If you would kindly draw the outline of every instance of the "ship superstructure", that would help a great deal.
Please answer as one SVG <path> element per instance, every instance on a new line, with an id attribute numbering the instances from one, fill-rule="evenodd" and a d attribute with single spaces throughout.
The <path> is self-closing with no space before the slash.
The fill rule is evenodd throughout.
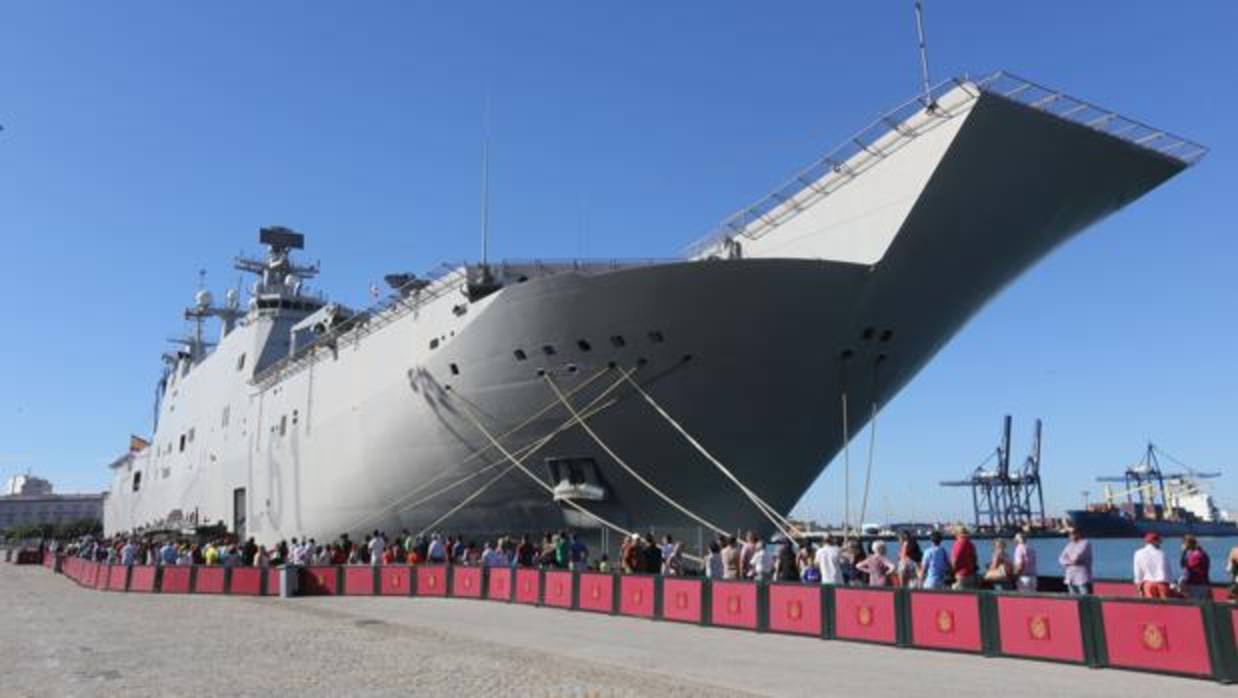
<path id="1" fill-rule="evenodd" d="M 213 349 L 198 334 L 169 359 L 152 446 L 115 463 L 106 516 L 107 531 L 214 521 L 265 542 L 306 535 L 321 539 L 378 528 L 419 530 L 438 525 L 465 532 L 534 531 L 570 525 L 696 531 L 703 520 L 726 529 L 770 527 L 768 508 L 785 515 L 843 444 L 930 359 L 989 298 L 1063 241 L 1167 180 L 1204 155 L 1199 146 L 1007 74 L 949 81 L 893 111 L 675 260 L 450 265 L 427 277 L 391 275 L 392 295 L 376 307 L 356 312 L 308 293 L 303 284 L 320 271 L 291 260 L 304 241 L 288 229 L 263 229 L 268 258 L 237 263 L 260 277 L 246 308 L 233 295 L 219 308 L 203 295 L 188 316 L 221 319 L 222 333 Z"/>

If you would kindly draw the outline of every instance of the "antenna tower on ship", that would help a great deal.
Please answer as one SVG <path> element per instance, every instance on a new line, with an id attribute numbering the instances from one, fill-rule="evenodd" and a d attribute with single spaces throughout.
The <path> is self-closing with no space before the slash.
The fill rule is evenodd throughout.
<path id="1" fill-rule="evenodd" d="M 923 21 L 923 10 L 921 0 L 914 2 L 918 40 L 918 45 L 921 69 L 923 96 L 923 102 L 926 108 L 930 110 L 934 109 L 936 105 L 931 95 L 931 85 L 927 55 L 927 49 Z"/>

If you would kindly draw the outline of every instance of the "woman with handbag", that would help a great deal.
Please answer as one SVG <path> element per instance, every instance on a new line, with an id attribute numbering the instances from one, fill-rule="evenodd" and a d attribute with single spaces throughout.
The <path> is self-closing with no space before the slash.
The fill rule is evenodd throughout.
<path id="1" fill-rule="evenodd" d="M 1012 581 L 1014 577 L 1013 566 L 1006 552 L 1006 542 L 1001 539 L 994 539 L 992 556 L 988 567 L 984 575 L 984 580 L 990 584 L 994 590 L 1010 590 L 1012 586 Z"/>

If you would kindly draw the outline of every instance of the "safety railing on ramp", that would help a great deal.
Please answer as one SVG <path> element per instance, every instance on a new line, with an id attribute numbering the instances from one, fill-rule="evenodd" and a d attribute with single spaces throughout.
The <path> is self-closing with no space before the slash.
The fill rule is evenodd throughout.
<path id="1" fill-rule="evenodd" d="M 917 137 L 966 112 L 981 94 L 990 94 L 1014 101 L 1169 157 L 1190 166 L 1209 152 L 1204 146 L 1004 71 L 999 71 L 975 80 L 965 76 L 946 80 L 932 87 L 928 92 L 884 112 L 864 128 L 755 203 L 733 214 L 707 235 L 687 247 L 684 255 L 694 258 L 720 252 L 722 243 L 737 235 L 757 239 L 817 201 L 837 191 Z"/>

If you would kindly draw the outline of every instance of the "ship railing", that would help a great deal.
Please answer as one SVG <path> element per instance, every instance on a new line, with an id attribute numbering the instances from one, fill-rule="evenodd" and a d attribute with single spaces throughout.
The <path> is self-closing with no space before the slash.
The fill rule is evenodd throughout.
<path id="1" fill-rule="evenodd" d="M 501 276 L 507 276 L 527 269 L 542 274 L 570 272 L 592 273 L 619 270 L 636 267 L 659 265 L 683 261 L 678 258 L 531 258 L 527 259 L 505 259 L 498 263 L 491 265 Z"/>
<path id="2" fill-rule="evenodd" d="M 719 252 L 724 242 L 739 235 L 756 240 L 817 201 L 828 196 L 852 181 L 911 140 L 969 109 L 982 92 L 1002 97 L 1123 140 L 1189 166 L 1199 161 L 1209 151 L 1204 146 L 1004 71 L 998 71 L 974 81 L 966 76 L 946 80 L 932 87 L 927 94 L 907 101 L 883 113 L 859 132 L 798 173 L 780 187 L 754 204 L 734 213 L 708 234 L 684 249 L 687 257 L 696 258 Z M 942 99 L 957 88 L 961 88 L 947 105 Z"/>
<path id="3" fill-rule="evenodd" d="M 412 281 L 378 303 L 353 315 L 293 354 L 274 363 L 254 376 L 252 383 L 260 387 L 265 387 L 303 369 L 316 359 L 321 350 L 328 348 L 336 350 L 352 344 L 408 314 L 449 293 L 460 289 L 467 281 L 467 266 L 462 263 L 458 265 L 444 264 L 422 277 L 422 282 L 429 280 L 430 284 L 418 290 L 412 290 L 417 281 Z"/>
<path id="4" fill-rule="evenodd" d="M 716 251 L 725 240 L 741 235 L 751 239 L 759 238 L 812 204 L 842 188 L 910 141 L 965 112 L 980 93 L 966 76 L 945 80 L 930 88 L 928 92 L 884 112 L 862 129 L 799 172 L 764 198 L 726 218 L 718 227 L 686 248 L 685 255 L 690 258 L 701 257 Z M 946 105 L 941 99 L 957 89 L 959 94 Z"/>
<path id="5" fill-rule="evenodd" d="M 981 91 L 1012 100 L 1158 153 L 1189 166 L 1196 163 L 1208 153 L 1208 148 L 1195 142 L 1119 114 L 1005 71 L 1000 71 L 975 82 Z"/>
<path id="6" fill-rule="evenodd" d="M 468 263 L 461 262 L 454 264 L 445 263 L 418 279 L 409 282 L 378 303 L 353 315 L 291 355 L 274 363 L 256 375 L 252 382 L 256 385 L 265 387 L 308 366 L 324 348 L 338 350 L 354 343 L 403 317 L 452 292 L 460 291 L 468 281 Z M 509 276 L 522 271 L 532 271 L 539 275 L 568 272 L 595 273 L 641 266 L 653 266 L 682 260 L 650 258 L 612 258 L 608 259 L 508 259 L 491 265 L 493 270 Z M 419 289 L 427 280 L 430 284 Z"/>

